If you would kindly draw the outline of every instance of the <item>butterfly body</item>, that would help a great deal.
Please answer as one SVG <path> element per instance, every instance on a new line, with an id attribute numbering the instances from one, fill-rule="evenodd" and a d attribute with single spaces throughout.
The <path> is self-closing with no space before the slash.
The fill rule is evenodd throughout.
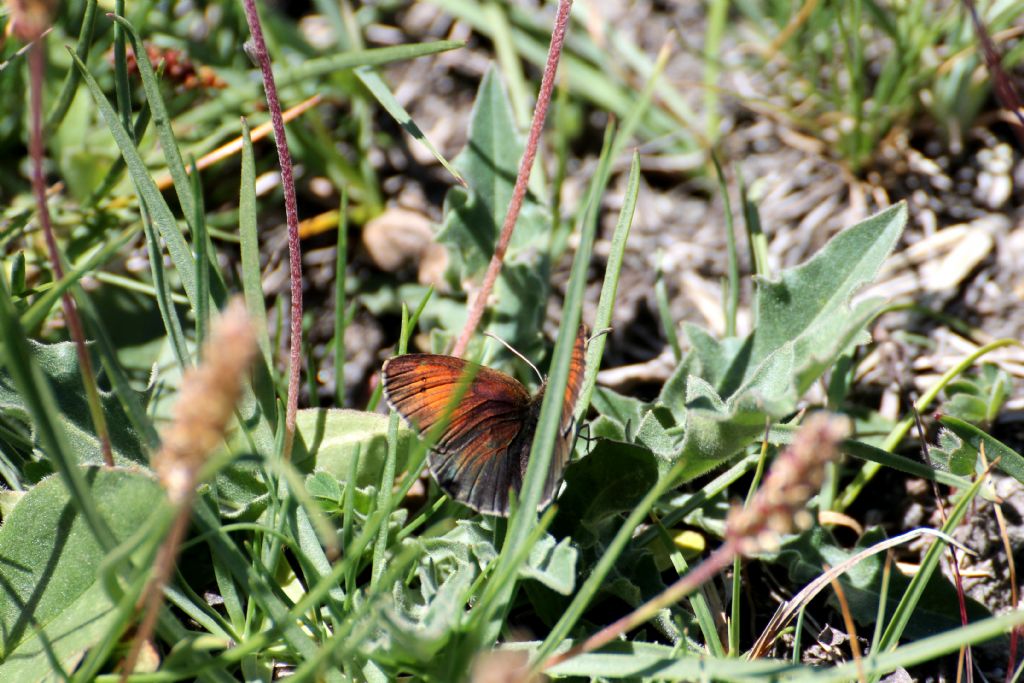
<path id="1" fill-rule="evenodd" d="M 508 514 L 510 489 L 519 492 L 524 479 L 546 385 L 532 396 L 521 383 L 505 373 L 454 357 L 435 354 L 406 354 L 389 359 L 381 369 L 385 392 L 391 406 L 421 435 L 427 434 L 449 413 L 447 425 L 442 428 L 428 458 L 430 471 L 441 488 L 451 497 L 481 513 L 504 516 Z M 540 504 L 545 506 L 554 496 L 569 458 L 574 434 L 574 409 L 582 382 L 587 328 L 581 326 L 575 343 L 555 451 Z"/>

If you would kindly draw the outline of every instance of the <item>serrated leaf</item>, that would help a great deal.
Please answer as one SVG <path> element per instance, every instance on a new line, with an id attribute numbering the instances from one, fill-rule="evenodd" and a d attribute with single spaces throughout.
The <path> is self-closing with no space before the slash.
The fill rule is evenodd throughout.
<path id="1" fill-rule="evenodd" d="M 0 641 L 0 680 L 35 682 L 53 677 L 55 660 L 67 671 L 71 671 L 86 651 L 105 635 L 113 617 L 113 603 L 98 579 L 99 566 L 108 557 L 72 504 L 60 478 L 50 477 L 29 491 L 13 510 L 0 529 L 0 626 L 4 637 Z M 97 508 L 117 540 L 123 540 L 139 530 L 164 494 L 151 476 L 138 470 L 87 468 L 86 481 Z"/>

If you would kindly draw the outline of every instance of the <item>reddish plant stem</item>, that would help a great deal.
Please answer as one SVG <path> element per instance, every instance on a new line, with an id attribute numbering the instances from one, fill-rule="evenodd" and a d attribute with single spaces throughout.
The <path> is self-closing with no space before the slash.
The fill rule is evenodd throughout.
<path id="1" fill-rule="evenodd" d="M 297 412 L 301 364 L 302 321 L 303 306 L 301 249 L 292 161 L 287 143 L 282 113 L 269 57 L 254 0 L 243 0 L 245 13 L 254 44 L 254 53 L 261 70 L 279 158 L 288 232 L 288 241 L 290 272 L 290 339 L 289 374 L 283 455 L 285 460 L 289 460 L 293 446 Z"/>
<path id="2" fill-rule="evenodd" d="M 497 279 L 522 206 L 553 91 L 555 77 L 569 21 L 572 0 L 560 0 L 540 89 L 535 106 L 531 127 L 509 206 L 495 250 L 480 287 L 469 308 L 468 319 L 452 351 L 455 356 L 463 355 L 473 334 L 482 318 L 488 299 Z"/>
<path id="3" fill-rule="evenodd" d="M 1002 65 L 1001 56 L 994 44 L 987 29 L 978 14 L 975 2 L 971 0 L 963 0 L 964 4 L 968 10 L 978 38 L 987 67 L 993 79 L 994 91 L 999 101 L 1017 119 L 1017 125 L 1010 125 L 1020 143 L 1024 147 L 1024 114 L 1020 97 L 1014 85 L 1013 81 L 1008 75 Z"/>
<path id="4" fill-rule="evenodd" d="M 738 550 L 738 543 L 732 540 L 727 541 L 695 568 L 680 578 L 660 594 L 631 612 L 565 652 L 550 656 L 540 668 L 545 670 L 579 655 L 598 649 L 620 636 L 650 620 L 661 610 L 677 602 L 729 566 Z"/>
<path id="5" fill-rule="evenodd" d="M 48 208 L 43 163 L 44 154 L 42 110 L 42 93 L 45 65 L 44 43 L 41 39 L 32 46 L 29 53 L 31 129 L 29 150 L 32 161 L 32 185 L 35 196 L 40 224 L 44 237 L 55 280 L 62 280 L 65 275 Z M 66 292 L 61 297 L 63 314 L 71 337 L 73 341 L 90 407 L 90 412 L 97 434 L 104 463 L 110 468 L 114 465 L 108 429 L 102 412 L 91 359 L 86 346 L 84 330 L 75 302 L 70 293 Z"/>

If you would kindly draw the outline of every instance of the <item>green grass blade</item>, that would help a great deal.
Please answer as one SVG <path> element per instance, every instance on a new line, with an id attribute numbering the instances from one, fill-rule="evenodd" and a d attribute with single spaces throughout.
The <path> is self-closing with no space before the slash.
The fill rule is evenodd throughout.
<path id="1" fill-rule="evenodd" d="M 914 611 L 923 594 L 925 588 L 934 571 L 938 568 L 939 562 L 946 549 L 946 542 L 937 538 L 930 547 L 902 598 L 894 611 L 891 620 L 877 644 L 877 652 L 884 652 L 896 646 Z M 952 534 L 959 525 L 987 477 L 979 477 L 969 489 L 965 490 L 951 511 L 941 530 L 946 534 Z"/>
<path id="2" fill-rule="evenodd" d="M 755 203 L 750 199 L 744 178 L 738 166 L 736 172 L 746 234 L 753 264 L 754 274 L 769 279 L 771 275 L 768 259 L 767 239 L 762 228 L 758 209 Z"/>
<path id="3" fill-rule="evenodd" d="M 497 635 L 497 624 L 492 622 L 494 615 L 504 612 L 515 591 L 518 568 L 526 556 L 522 551 L 536 520 L 543 487 L 550 465 L 561 419 L 562 401 L 568 379 L 572 350 L 581 316 L 583 299 L 596 231 L 596 221 L 584 220 L 581 227 L 580 243 L 574 259 L 566 294 L 560 327 L 552 357 L 548 382 L 531 448 L 527 469 L 521 491 L 519 506 L 510 519 L 504 545 L 496 561 L 495 574 L 511 577 L 491 601 L 477 603 L 472 620 L 478 626 L 473 636 L 477 638 L 476 647 L 488 645 Z M 585 409 L 586 404 L 581 401 L 578 408 Z"/>
<path id="4" fill-rule="evenodd" d="M 239 223 L 241 274 L 243 292 L 247 308 L 265 364 L 269 368 L 273 367 L 273 360 L 268 332 L 265 301 L 263 293 L 260 263 L 255 180 L 255 167 L 253 147 L 247 121 L 242 118 L 243 143 L 241 157 L 241 181 L 239 195 Z"/>
<path id="5" fill-rule="evenodd" d="M 374 547 L 370 585 L 371 589 L 376 587 L 385 569 L 385 561 L 388 542 L 389 521 L 393 507 L 392 496 L 396 471 L 398 441 L 399 415 L 395 410 L 390 410 L 387 438 L 387 451 L 376 502 L 377 510 L 384 512 L 377 534 L 377 540 Z M 402 310 L 402 324 L 397 356 L 407 353 L 409 339 L 413 329 L 410 325 L 408 308 L 403 303 Z"/>
<path id="6" fill-rule="evenodd" d="M 593 330 L 599 331 L 610 326 L 626 246 L 638 197 L 640 176 L 639 153 L 634 152 L 622 205 L 611 241 Z M 587 350 L 586 369 L 577 411 L 578 416 L 584 414 L 590 402 L 596 382 L 597 373 L 607 340 L 607 335 L 601 335 L 592 340 Z"/>
<path id="7" fill-rule="evenodd" d="M 207 332 L 209 328 L 210 308 L 210 266 L 208 254 L 215 253 L 210 247 L 206 226 L 200 181 L 197 168 L 193 162 L 192 172 L 189 177 L 191 192 L 194 198 L 193 206 L 194 214 L 192 219 L 193 239 L 195 250 L 195 263 L 197 290 L 197 300 L 195 326 L 195 342 L 197 347 L 201 347 L 207 337 Z"/>
<path id="8" fill-rule="evenodd" d="M 721 165 L 716 154 L 712 153 L 711 157 L 719 184 L 719 191 L 722 198 L 726 224 L 727 266 L 726 294 L 724 302 L 725 332 L 725 337 L 734 337 L 736 333 L 736 321 L 740 295 L 740 284 L 738 258 L 733 219 L 733 214 L 726 181 Z"/>
<path id="9" fill-rule="evenodd" d="M 531 96 L 521 65 L 521 61 L 515 47 L 512 35 L 512 29 L 504 7 L 493 0 L 482 3 L 491 30 L 497 60 L 506 85 L 517 125 L 522 130 L 528 129 L 530 121 L 530 108 Z M 539 165 L 538 171 L 542 170 L 542 165 Z"/>
<path id="10" fill-rule="evenodd" d="M 195 195 L 171 125 L 171 119 L 159 87 L 158 81 L 147 51 L 141 42 L 132 24 L 122 17 L 113 15 L 113 20 L 124 29 L 132 46 L 146 99 L 150 104 L 154 124 L 163 154 L 166 159 L 177 197 L 179 201 L 184 215 L 191 228 L 197 212 Z"/>
<path id="11" fill-rule="evenodd" d="M 184 369 L 191 365 L 190 351 L 174 304 L 164 268 L 162 254 L 159 248 L 160 242 L 149 216 L 149 212 L 145 210 L 145 204 L 143 199 L 142 221 L 146 239 L 147 252 L 159 311 L 172 350 L 180 368 Z"/>
<path id="12" fill-rule="evenodd" d="M 280 92 L 289 87 L 312 82 L 321 77 L 361 66 L 378 66 L 398 61 L 403 61 L 464 47 L 464 42 L 445 40 L 432 42 L 348 51 L 306 60 L 302 64 L 274 67 L 274 78 Z M 179 122 L 192 124 L 207 121 L 217 121 L 253 98 L 259 96 L 262 91 L 257 84 L 233 88 L 208 104 L 197 107 L 190 112 L 177 118 Z"/>
<path id="13" fill-rule="evenodd" d="M 708 12 L 704 38 L 703 61 L 704 65 L 703 72 L 703 105 L 705 117 L 704 134 L 707 140 L 712 144 L 718 139 L 720 132 L 719 92 L 721 73 L 721 44 L 727 21 L 730 4 L 729 0 L 712 0 Z"/>
<path id="14" fill-rule="evenodd" d="M 130 125 L 131 109 L 131 93 L 128 72 L 127 58 L 124 27 L 115 22 L 113 29 L 114 35 L 113 57 L 115 73 L 115 92 L 118 109 L 122 117 L 122 124 L 126 129 Z M 119 16 L 125 16 L 125 0 L 116 0 L 114 13 Z M 141 139 L 141 133 L 136 131 L 135 138 L 136 142 Z M 148 122 L 149 111 L 147 103 L 144 108 Z"/>
<path id="15" fill-rule="evenodd" d="M 115 111 L 107 100 L 98 84 L 82 63 L 72 54 L 87 86 L 125 161 L 145 207 L 150 212 L 170 255 L 194 313 L 198 310 L 198 291 L 193 257 L 181 231 L 161 193 L 152 178 L 131 137 L 123 127 Z M 261 402 L 250 387 L 245 385 L 239 407 L 244 424 L 252 425 L 251 432 L 262 450 L 269 448 L 273 442 L 270 403 L 264 398 Z M 218 289 L 224 293 L 218 270 L 217 279 L 210 284 L 216 298 Z M 256 367 L 257 385 L 261 376 L 269 377 L 269 369 Z M 158 252 L 155 257 L 151 253 L 151 262 L 163 264 Z M 148 243 L 155 244 L 155 235 L 148 235 Z"/>
<path id="16" fill-rule="evenodd" d="M 80 81 L 80 74 L 73 66 L 69 70 L 60 94 L 47 116 L 46 121 L 46 128 L 51 132 L 62 122 L 73 100 Z M 79 38 L 75 50 L 77 57 L 84 62 L 92 45 L 97 5 L 96 0 L 87 0 L 85 5 Z"/>
<path id="17" fill-rule="evenodd" d="M 345 342 L 345 332 L 347 325 L 346 303 L 347 299 L 346 282 L 348 255 L 348 194 L 347 185 L 342 185 L 340 191 L 340 201 L 337 236 L 334 291 L 335 297 L 333 354 L 334 358 L 335 392 L 335 406 L 340 408 L 344 407 L 346 395 L 345 368 L 347 357 Z"/>
<path id="18" fill-rule="evenodd" d="M 687 599 L 697 621 L 707 647 L 713 656 L 720 658 L 726 656 L 726 651 L 719 637 L 713 612 L 706 599 L 703 591 L 698 590 L 692 593 Z M 650 528 L 657 532 L 658 537 L 668 553 L 677 577 L 682 577 L 691 569 L 681 551 L 677 548 L 663 523 L 660 520 Z"/>
<path id="19" fill-rule="evenodd" d="M 683 355 L 679 340 L 676 324 L 671 315 L 670 303 L 662 265 L 664 255 L 660 253 L 656 258 L 657 262 L 655 277 L 655 296 L 657 308 L 662 327 L 672 352 L 676 364 L 681 363 Z"/>
<path id="20" fill-rule="evenodd" d="M 122 125 L 116 112 L 107 100 L 100 87 L 81 61 L 72 53 L 73 58 L 84 80 L 128 167 L 129 172 L 167 247 L 185 291 L 194 309 L 197 304 L 197 289 L 192 255 L 171 211 L 152 178 L 130 135 Z"/>
<path id="21" fill-rule="evenodd" d="M 371 67 L 361 66 L 354 70 L 355 75 L 366 87 L 378 102 L 407 133 L 424 146 L 453 177 L 463 186 L 467 186 L 466 180 L 462 176 L 437 149 L 414 121 L 409 113 L 398 101 L 382 78 Z"/>
<path id="22" fill-rule="evenodd" d="M 195 522 L 202 532 L 212 532 L 208 540 L 214 554 L 220 555 L 239 586 L 256 604 L 280 633 L 284 641 L 304 660 L 316 657 L 318 646 L 311 636 L 300 628 L 290 611 L 289 607 L 277 593 L 269 577 L 251 568 L 230 537 L 220 529 L 220 521 L 215 512 L 202 500 L 196 506 Z M 337 672 L 329 672 L 325 680 L 341 683 L 342 679 Z"/>

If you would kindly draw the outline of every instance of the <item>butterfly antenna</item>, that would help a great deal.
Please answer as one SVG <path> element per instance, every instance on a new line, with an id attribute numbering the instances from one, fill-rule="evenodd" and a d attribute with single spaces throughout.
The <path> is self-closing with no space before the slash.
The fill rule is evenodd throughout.
<path id="1" fill-rule="evenodd" d="M 484 332 L 483 335 L 489 337 L 497 341 L 507 348 L 511 352 L 531 367 L 537 375 L 542 385 L 545 379 L 536 366 L 522 354 L 501 338 L 489 332 Z"/>
<path id="2" fill-rule="evenodd" d="M 590 336 L 587 341 L 588 345 L 596 339 L 613 331 L 613 327 L 606 327 L 597 331 Z"/>

